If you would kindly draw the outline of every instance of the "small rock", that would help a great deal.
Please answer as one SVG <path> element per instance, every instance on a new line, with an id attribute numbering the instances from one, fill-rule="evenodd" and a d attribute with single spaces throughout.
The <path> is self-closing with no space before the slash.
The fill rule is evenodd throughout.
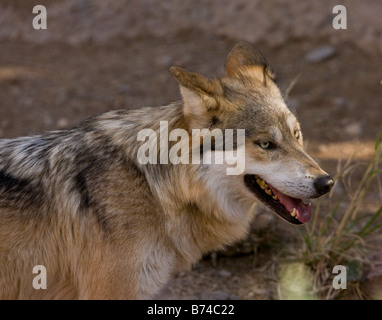
<path id="1" fill-rule="evenodd" d="M 306 60 L 311 63 L 316 63 L 321 62 L 333 57 L 336 53 L 336 49 L 333 46 L 329 45 L 324 45 L 326 46 L 321 46 L 309 52 L 305 57 Z"/>
<path id="2" fill-rule="evenodd" d="M 362 132 L 362 127 L 360 123 L 355 122 L 345 126 L 344 130 L 345 132 L 345 133 L 353 137 L 359 136 Z"/>
<path id="3" fill-rule="evenodd" d="M 349 103 L 344 97 L 337 97 L 333 99 L 333 103 L 338 106 L 341 107 L 346 107 L 350 104 Z"/>
<path id="4" fill-rule="evenodd" d="M 58 129 L 64 129 L 68 127 L 69 123 L 67 119 L 65 118 L 60 118 L 57 122 L 56 124 Z"/>
<path id="5" fill-rule="evenodd" d="M 228 278 L 229 277 L 233 274 L 232 273 L 226 270 L 223 269 L 219 271 L 218 274 L 220 277 Z"/>

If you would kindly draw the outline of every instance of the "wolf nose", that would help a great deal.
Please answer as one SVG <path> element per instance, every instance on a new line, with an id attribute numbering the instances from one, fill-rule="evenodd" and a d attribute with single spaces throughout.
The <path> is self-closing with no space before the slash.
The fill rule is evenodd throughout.
<path id="1" fill-rule="evenodd" d="M 319 195 L 323 195 L 329 192 L 334 184 L 334 182 L 332 178 L 328 175 L 324 175 L 326 176 L 321 176 L 316 179 L 313 184 L 316 191 Z"/>

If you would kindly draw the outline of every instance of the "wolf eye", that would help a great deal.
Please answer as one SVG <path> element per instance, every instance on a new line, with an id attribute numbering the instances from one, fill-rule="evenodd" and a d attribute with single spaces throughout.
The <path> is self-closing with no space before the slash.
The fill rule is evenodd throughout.
<path id="1" fill-rule="evenodd" d="M 296 139 L 300 139 L 300 131 L 299 130 L 295 130 L 294 133 L 294 137 L 295 135 Z"/>
<path id="2" fill-rule="evenodd" d="M 257 143 L 261 148 L 265 150 L 274 148 L 274 144 L 271 142 L 267 140 L 262 140 L 258 142 Z"/>

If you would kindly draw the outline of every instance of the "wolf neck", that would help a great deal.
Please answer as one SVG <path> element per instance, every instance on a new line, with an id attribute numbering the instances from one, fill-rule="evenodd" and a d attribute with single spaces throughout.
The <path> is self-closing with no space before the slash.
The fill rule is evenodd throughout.
<path id="1" fill-rule="evenodd" d="M 191 152 L 191 146 L 192 130 L 186 122 L 183 113 L 183 102 L 177 102 L 167 106 L 154 108 L 142 108 L 137 110 L 118 112 L 109 112 L 102 115 L 98 122 L 101 130 L 107 132 L 114 144 L 126 153 L 127 157 L 139 167 L 145 173 L 148 179 L 154 177 L 156 181 L 164 179 L 168 185 L 170 179 L 178 186 L 180 180 L 183 186 L 188 190 L 177 190 L 176 198 L 180 191 L 185 191 L 182 193 L 189 193 L 192 186 L 196 183 L 200 182 L 206 186 L 206 178 L 211 179 L 220 171 L 213 172 L 208 165 L 204 165 L 192 164 L 194 159 L 189 158 L 189 164 L 173 164 L 169 156 L 167 163 L 161 163 L 161 136 L 163 128 L 161 124 L 166 123 L 166 130 L 168 135 L 175 129 L 180 129 L 185 132 L 187 132 L 190 139 L 185 143 L 189 144 L 189 152 Z M 143 138 L 138 139 L 139 133 L 147 129 L 153 133 L 156 153 L 155 156 L 156 164 L 149 162 L 143 165 L 138 158 L 138 151 L 148 140 L 143 133 Z M 172 138 L 166 137 L 168 142 L 167 151 L 170 152 L 173 145 L 179 141 L 168 141 Z M 190 194 L 186 201 L 194 201 Z M 230 179 L 224 174 L 225 179 Z"/>
<path id="2" fill-rule="evenodd" d="M 166 107 L 148 108 L 128 112 L 124 118 L 124 126 L 128 128 L 123 137 L 118 136 L 121 130 L 116 130 L 114 139 L 123 143 L 129 159 L 133 161 L 140 168 L 148 182 L 152 193 L 159 203 L 163 213 L 168 217 L 167 221 L 172 221 L 166 228 L 172 234 L 183 232 L 184 244 L 178 242 L 179 250 L 189 257 L 184 260 L 191 261 L 201 258 L 198 254 L 206 253 L 211 250 L 218 249 L 245 236 L 252 216 L 249 212 L 253 202 L 239 194 L 241 180 L 240 176 L 227 176 L 224 167 L 220 172 L 218 168 L 212 169 L 209 165 L 189 164 L 160 164 L 160 140 L 161 128 L 160 123 L 164 121 L 168 123 L 169 132 L 174 129 L 183 129 L 190 133 L 191 129 L 187 125 L 183 115 L 183 103 L 175 103 Z M 138 132 L 145 129 L 151 129 L 156 133 L 157 156 L 158 164 L 141 164 L 137 158 L 138 149 L 146 141 L 137 141 Z M 199 221 L 203 221 L 202 226 Z"/>
<path id="3" fill-rule="evenodd" d="M 179 129 L 183 130 L 191 135 L 191 130 L 186 123 L 183 113 L 183 102 L 177 102 L 167 106 L 154 108 L 144 108 L 129 112 L 126 116 L 128 131 L 128 135 L 125 135 L 124 148 L 127 152 L 128 158 L 134 162 L 144 174 L 152 189 L 153 194 L 159 198 L 161 203 L 165 203 L 166 208 L 171 207 L 177 207 L 181 206 L 180 199 L 185 202 L 191 202 L 193 197 L 191 188 L 197 168 L 191 164 L 173 164 L 168 154 L 172 146 L 178 141 L 169 141 L 169 134 L 175 129 Z M 139 149 L 148 141 L 147 137 L 142 141 L 138 141 L 138 134 L 147 129 L 152 130 L 155 140 L 153 139 L 156 149 L 155 159 L 156 163 L 149 162 L 144 164 L 138 159 Z M 162 163 L 163 158 L 161 154 L 163 151 L 163 146 L 162 142 L 167 142 L 166 151 L 167 153 L 166 162 Z M 166 132 L 162 132 L 165 125 Z"/>
<path id="4" fill-rule="evenodd" d="M 173 164 L 170 159 L 165 163 L 161 163 L 161 136 L 163 129 L 162 123 L 166 124 L 166 134 L 170 133 L 175 129 L 180 129 L 188 133 L 190 140 L 187 142 L 191 153 L 191 144 L 192 130 L 186 122 L 183 113 L 183 102 L 177 102 L 167 106 L 154 108 L 144 108 L 128 112 L 123 119 L 124 123 L 112 125 L 116 128 L 113 140 L 123 143 L 123 148 L 127 153 L 128 158 L 134 162 L 144 172 L 153 192 L 167 208 L 179 209 L 192 203 L 200 207 L 201 198 L 203 204 L 200 209 L 221 219 L 237 219 L 239 214 L 247 210 L 252 205 L 241 201 L 228 204 L 232 197 L 242 198 L 241 195 L 235 195 L 233 189 L 223 190 L 224 186 L 231 186 L 234 182 L 241 183 L 241 176 L 227 176 L 223 166 L 212 169 L 209 165 L 192 164 L 193 159 L 189 155 L 189 164 Z M 154 133 L 157 154 L 155 158 L 156 164 L 150 163 L 142 164 L 138 159 L 139 148 L 148 140 L 138 141 L 139 132 L 146 129 L 151 129 Z M 179 141 L 168 141 L 167 152 L 169 152 L 174 144 Z M 121 126 L 127 127 L 127 131 L 119 130 Z M 216 186 L 220 190 L 214 190 Z"/>

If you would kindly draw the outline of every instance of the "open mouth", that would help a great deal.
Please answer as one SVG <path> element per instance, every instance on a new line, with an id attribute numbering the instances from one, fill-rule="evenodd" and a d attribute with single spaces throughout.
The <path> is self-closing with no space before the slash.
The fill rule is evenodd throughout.
<path id="1" fill-rule="evenodd" d="M 303 200 L 294 198 L 286 195 L 276 189 L 268 184 L 262 179 L 255 175 L 248 174 L 244 176 L 244 181 L 246 185 L 263 203 L 269 207 L 274 211 L 281 217 L 287 221 L 293 224 L 300 224 L 308 222 L 310 218 L 311 214 L 311 209 L 310 204 L 305 204 Z"/>

